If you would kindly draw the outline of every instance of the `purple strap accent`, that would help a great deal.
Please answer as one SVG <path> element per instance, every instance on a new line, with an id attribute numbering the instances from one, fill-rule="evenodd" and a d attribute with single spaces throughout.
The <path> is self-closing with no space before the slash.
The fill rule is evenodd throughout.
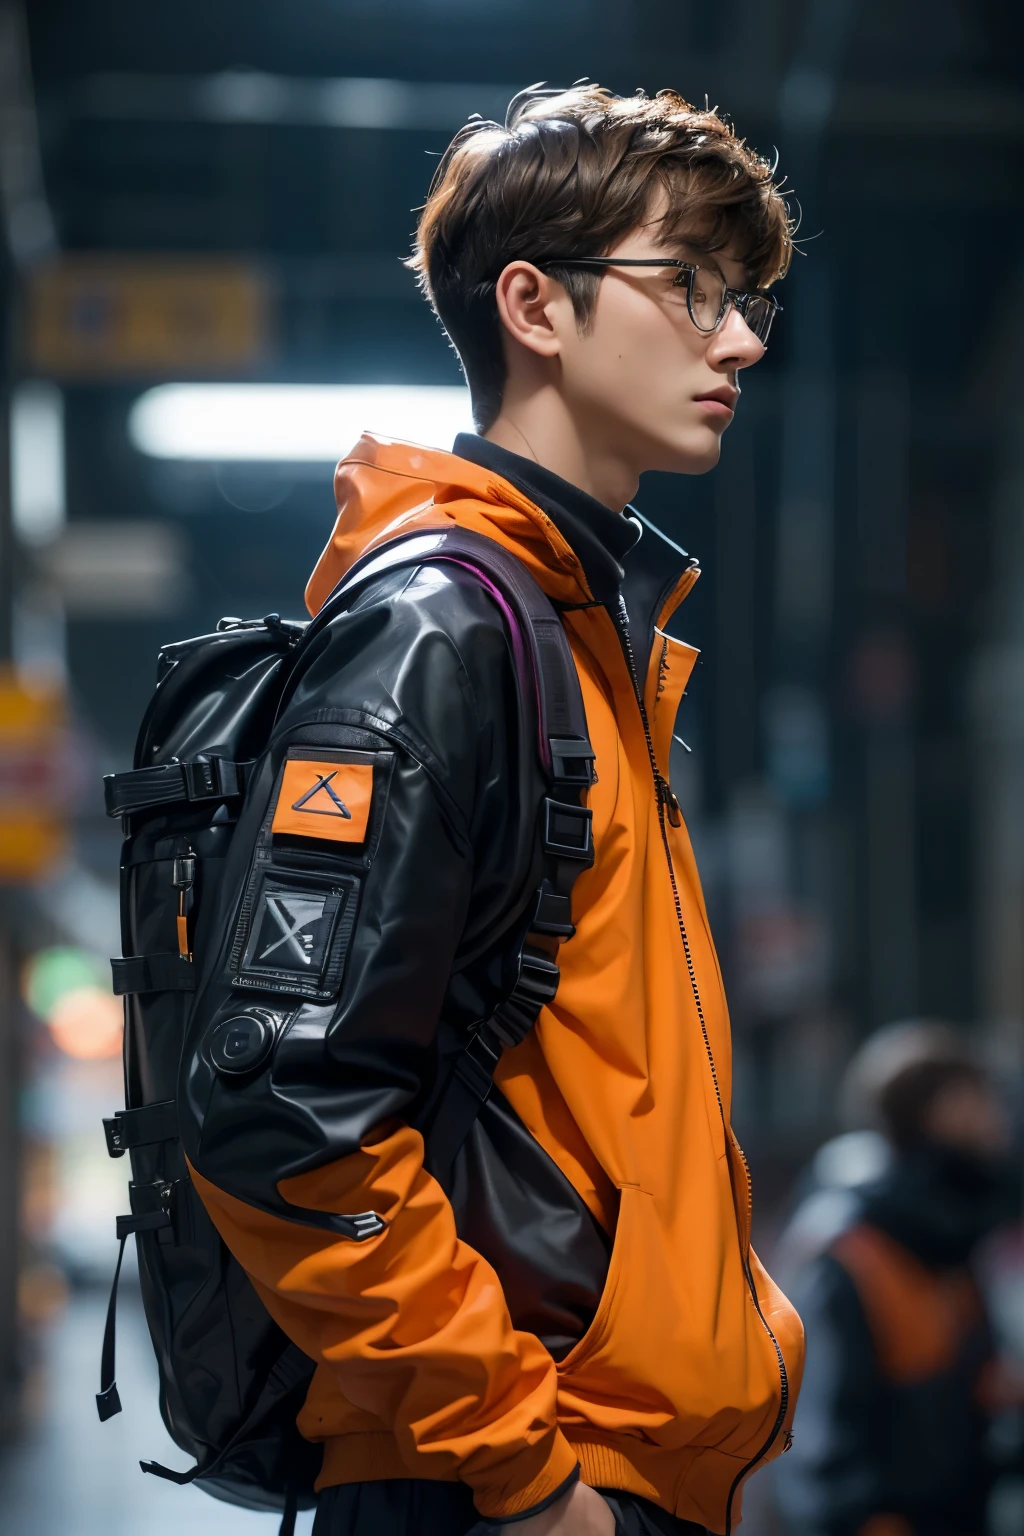
<path id="1" fill-rule="evenodd" d="M 500 609 L 508 626 L 512 645 L 514 664 L 522 686 L 526 681 L 528 672 L 536 699 L 541 759 L 546 769 L 551 769 L 550 747 L 544 733 L 544 719 L 540 695 L 539 683 L 534 666 L 528 663 L 528 654 L 516 614 L 500 589 L 490 578 L 487 573 L 468 561 L 442 553 L 425 557 L 432 563 L 445 561 L 469 571 L 485 587 Z"/>

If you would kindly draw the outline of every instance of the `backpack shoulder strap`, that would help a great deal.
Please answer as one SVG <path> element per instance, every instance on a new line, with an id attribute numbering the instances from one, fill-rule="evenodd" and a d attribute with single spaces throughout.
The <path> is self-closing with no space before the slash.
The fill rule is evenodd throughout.
<path id="1" fill-rule="evenodd" d="M 452 526 L 399 538 L 371 552 L 352 568 L 321 611 L 325 622 L 369 580 L 404 565 L 448 562 L 469 571 L 491 593 L 507 627 L 525 717 L 536 716 L 538 756 L 548 784 L 541 802 L 538 832 L 543 874 L 509 971 L 514 981 L 494 1013 L 475 1028 L 458 1056 L 425 1128 L 426 1159 L 432 1173 L 445 1186 L 455 1159 L 492 1087 L 494 1074 L 504 1050 L 520 1043 L 531 1030 L 543 1006 L 552 1003 L 559 983 L 558 946 L 574 934 L 570 898 L 578 874 L 593 864 L 592 813 L 585 801 L 593 776 L 593 759 L 579 677 L 560 618 L 522 561 L 491 538 Z"/>

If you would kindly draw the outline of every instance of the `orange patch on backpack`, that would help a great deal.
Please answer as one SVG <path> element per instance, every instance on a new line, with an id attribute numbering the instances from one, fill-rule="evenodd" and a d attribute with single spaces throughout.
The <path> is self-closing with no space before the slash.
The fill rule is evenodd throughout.
<path id="1" fill-rule="evenodd" d="M 365 839 L 373 788 L 373 768 L 371 764 L 325 762 L 290 759 L 285 762 L 284 774 L 272 824 L 272 832 L 317 839 L 359 843 Z"/>

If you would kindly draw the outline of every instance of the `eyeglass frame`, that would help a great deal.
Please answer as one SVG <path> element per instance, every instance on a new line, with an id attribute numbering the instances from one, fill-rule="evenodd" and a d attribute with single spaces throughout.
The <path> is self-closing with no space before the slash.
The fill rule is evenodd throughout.
<path id="1" fill-rule="evenodd" d="M 725 286 L 720 311 L 713 326 L 706 328 L 699 324 L 693 313 L 692 296 L 693 278 L 700 269 L 699 265 L 676 258 L 614 258 L 610 257 L 568 258 L 546 257 L 534 263 L 541 268 L 552 266 L 593 268 L 602 269 L 618 266 L 637 268 L 676 268 L 677 274 L 671 286 L 686 288 L 688 314 L 696 329 L 703 335 L 711 335 L 720 328 L 731 303 L 746 323 L 746 312 L 752 299 L 758 298 L 767 303 L 771 311 L 764 337 L 757 338 L 765 348 L 776 315 L 782 312 L 782 306 L 772 294 L 763 290 L 742 290 Z"/>

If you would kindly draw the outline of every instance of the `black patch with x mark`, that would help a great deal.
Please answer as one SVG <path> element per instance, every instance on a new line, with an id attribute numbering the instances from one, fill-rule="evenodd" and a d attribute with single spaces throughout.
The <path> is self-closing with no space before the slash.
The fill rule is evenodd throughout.
<path id="1" fill-rule="evenodd" d="M 345 878 L 318 889 L 313 883 L 300 885 L 266 876 L 262 881 L 254 907 L 247 941 L 234 984 L 244 987 L 259 987 L 318 998 L 334 996 L 340 980 L 355 918 L 357 881 Z"/>

